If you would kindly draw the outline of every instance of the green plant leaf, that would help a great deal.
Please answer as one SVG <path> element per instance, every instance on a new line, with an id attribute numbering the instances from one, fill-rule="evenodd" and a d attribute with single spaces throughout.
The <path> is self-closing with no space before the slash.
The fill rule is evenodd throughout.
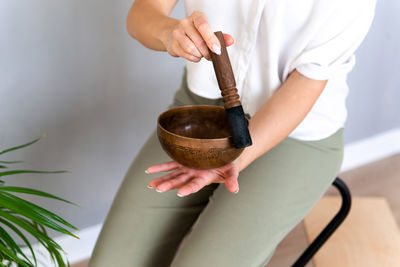
<path id="1" fill-rule="evenodd" d="M 3 191 L 4 192 L 0 192 L 0 205 L 12 211 L 14 211 L 22 215 L 46 226 L 52 229 L 62 233 L 70 235 L 79 239 L 79 238 L 72 233 L 66 229 L 50 220 L 48 219 L 50 218 L 55 220 L 74 229 L 79 230 L 74 226 L 64 220 L 55 214 L 32 203 L 23 199 Z"/>
<path id="2" fill-rule="evenodd" d="M 14 252 L 10 250 L 5 246 L 3 242 L 0 242 L 0 249 L 1 253 L 5 255 L 11 260 L 25 267 L 31 267 L 28 263 L 19 258 Z"/>
<path id="3" fill-rule="evenodd" d="M 0 211 L 0 216 L 15 224 L 19 226 L 28 232 L 33 236 L 40 242 L 43 244 L 47 244 L 50 248 L 51 247 L 62 250 L 62 249 L 58 243 L 44 235 L 34 227 L 33 227 L 32 223 L 25 219 L 24 218 L 15 216 L 5 211 L 1 210 Z"/>
<path id="4" fill-rule="evenodd" d="M 3 240 L 8 238 L 3 238 L 5 237 L 1 236 L 1 233 L 0 231 L 0 235 L 1 239 L 0 237 L 0 244 L 2 244 L 8 248 L 6 249 L 10 249 L 14 254 L 15 252 L 15 248 L 13 247 L 7 247 L 7 243 L 8 239 L 7 241 Z M 1 250 L 0 248 L 0 252 L 1 254 Z"/>
<path id="5" fill-rule="evenodd" d="M 6 208 L 28 218 L 33 220 L 57 231 L 65 233 L 66 230 L 57 224 L 50 220 L 41 212 L 29 205 L 28 205 L 21 199 L 14 196 L 5 192 L 0 192 L 0 204 Z"/>
<path id="6" fill-rule="evenodd" d="M 3 164 L 12 164 L 23 163 L 23 161 L 6 161 L 0 160 L 0 163 Z"/>
<path id="7" fill-rule="evenodd" d="M 35 264 L 36 267 L 37 265 L 37 260 L 35 254 L 31 245 L 27 238 L 25 237 L 19 229 L 9 222 L 0 217 L 0 222 L 7 226 L 11 229 L 22 239 L 29 249 L 34 260 Z"/>
<path id="8" fill-rule="evenodd" d="M 34 189 L 21 187 L 9 186 L 2 186 L 1 188 L 0 186 L 0 190 L 5 191 L 12 192 L 23 193 L 27 194 L 36 195 L 44 197 L 56 199 L 62 201 L 78 206 L 77 204 L 72 202 L 56 196 L 45 192 Z"/>
<path id="9" fill-rule="evenodd" d="M 38 174 L 36 173 L 45 174 L 53 173 L 51 174 L 58 173 L 64 173 L 68 172 L 64 170 L 56 171 L 46 171 L 28 170 L 10 170 L 12 171 L 8 171 L 0 172 L 0 177 L 5 176 L 17 174 L 28 173 L 34 174 L 32 173 Z"/>
<path id="10" fill-rule="evenodd" d="M 50 256 L 50 258 L 54 265 L 56 265 L 58 262 L 58 266 L 63 267 L 65 267 L 65 265 L 64 261 L 63 261 L 59 251 L 56 249 L 44 243 L 41 244 L 46 248 Z M 47 235 L 44 228 L 40 224 L 34 223 L 34 225 L 40 232 L 39 228 L 41 228 L 44 232 L 45 235 L 47 236 Z M 59 250 L 66 254 L 66 252 L 61 249 Z M 57 258 L 59 258 L 62 260 L 57 260 Z"/>
<path id="11" fill-rule="evenodd" d="M 44 226 L 43 228 L 43 225 L 39 224 L 38 225 L 37 223 L 37 227 L 40 228 L 40 229 L 44 235 L 48 237 L 48 234 Z"/>
<path id="12" fill-rule="evenodd" d="M 20 267 L 32 267 L 37 266 L 37 259 L 34 251 L 28 240 L 18 227 L 24 230 L 38 240 L 38 241 L 48 252 L 55 266 L 65 267 L 65 262 L 60 252 L 66 253 L 59 244 L 49 237 L 46 231 L 46 226 L 53 230 L 79 238 L 63 227 L 66 226 L 78 230 L 80 230 L 57 215 L 31 202 L 14 195 L 13 193 L 18 193 L 34 195 L 55 199 L 78 206 L 77 204 L 54 195 L 39 190 L 21 187 L 8 186 L 4 186 L 4 181 L 0 180 L 0 222 L 16 233 L 24 242 L 30 251 L 35 264 L 33 265 L 30 259 L 24 254 L 19 246 L 7 232 L 4 228 L 0 226 L 0 267 L 5 266 L 9 267 L 15 263 Z M 63 170 L 59 171 L 41 171 L 20 169 L 14 170 L 6 170 L 8 164 L 22 163 L 22 161 L 12 161 L 0 160 L 0 169 L 4 170 L 0 172 L 0 177 L 21 174 L 48 174 L 63 173 L 68 172 Z M 30 142 L 0 151 L 0 155 L 29 146 L 39 141 L 44 135 Z M 66 259 L 68 266 L 70 266 L 68 259 Z"/>
<path id="13" fill-rule="evenodd" d="M 47 244 L 40 240 L 39 241 L 46 250 L 48 253 L 50 257 L 51 258 L 53 263 L 55 262 L 53 258 L 54 258 L 53 253 Z M 40 261 L 42 264 L 43 266 L 44 264 L 44 262 Z M 45 256 L 45 254 L 41 253 L 41 255 Z"/>
<path id="14" fill-rule="evenodd" d="M 16 244 L 13 238 L 9 235 L 5 229 L 0 226 L 0 238 L 3 239 L 6 244 L 12 249 L 15 254 L 19 253 L 20 254 L 32 265 L 32 263 L 29 259 L 22 251 L 19 246 L 19 245 Z"/>
<path id="15" fill-rule="evenodd" d="M 1 238 L 3 242 L 4 240 L 5 245 L 9 247 L 14 253 L 17 253 L 19 248 L 19 247 L 15 242 L 13 238 L 5 231 L 3 227 L 0 226 L 0 240 Z"/>
<path id="16" fill-rule="evenodd" d="M 3 154 L 4 154 L 8 152 L 20 149 L 28 146 L 33 144 L 37 142 L 46 135 L 44 134 L 43 133 L 40 137 L 34 140 L 29 142 L 22 145 L 17 146 L 6 149 L 7 150 L 0 151 L 0 155 Z"/>
<path id="17" fill-rule="evenodd" d="M 76 230 L 80 230 L 74 226 L 63 219 L 57 215 L 31 202 L 24 199 L 18 197 L 12 194 L 5 192 L 1 192 L 1 189 L 0 192 L 0 196 L 1 198 L 2 194 L 7 196 L 13 199 L 18 202 L 19 200 L 21 205 L 22 204 L 27 205 L 29 210 L 33 210 L 36 211 L 44 216 L 59 222 L 67 226 Z"/>
<path id="18" fill-rule="evenodd" d="M 50 248 L 50 250 L 51 250 L 58 265 L 62 267 L 65 267 L 65 263 L 64 260 L 61 255 L 60 252 L 54 249 Z"/>

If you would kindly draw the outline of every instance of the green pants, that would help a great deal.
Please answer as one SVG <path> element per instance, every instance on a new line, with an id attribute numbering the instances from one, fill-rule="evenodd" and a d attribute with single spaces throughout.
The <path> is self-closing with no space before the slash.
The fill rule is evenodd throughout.
<path id="1" fill-rule="evenodd" d="M 89 267 L 211 267 L 260 267 L 266 265 L 279 242 L 299 223 L 322 196 L 331 184 L 339 172 L 343 155 L 343 127 L 330 137 L 316 141 L 302 141 L 288 137 L 274 148 L 256 160 L 240 173 L 239 180 L 240 191 L 237 195 L 227 191 L 224 184 L 211 184 L 194 194 L 181 198 L 176 195 L 177 189 L 161 193 L 145 186 L 161 174 L 144 174 L 148 166 L 170 160 L 159 144 L 155 131 L 150 136 L 131 165 L 114 199 L 94 249 L 90 262 Z M 174 102 L 171 106 L 200 104 L 223 105 L 222 100 L 211 100 L 193 94 L 187 89 L 185 75 L 181 87 L 175 94 Z"/>

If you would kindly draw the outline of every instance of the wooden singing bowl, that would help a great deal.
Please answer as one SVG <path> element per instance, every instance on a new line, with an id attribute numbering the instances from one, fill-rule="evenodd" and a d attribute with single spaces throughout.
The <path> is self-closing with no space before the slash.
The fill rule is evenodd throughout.
<path id="1" fill-rule="evenodd" d="M 231 136 L 225 110 L 224 107 L 205 105 L 197 105 L 193 106 L 184 106 L 172 108 L 161 114 L 158 118 L 157 134 L 160 142 L 164 150 L 172 159 L 181 164 L 192 168 L 201 169 L 217 168 L 225 165 L 231 162 L 241 154 L 244 148 L 239 149 L 234 147 L 231 141 Z"/>

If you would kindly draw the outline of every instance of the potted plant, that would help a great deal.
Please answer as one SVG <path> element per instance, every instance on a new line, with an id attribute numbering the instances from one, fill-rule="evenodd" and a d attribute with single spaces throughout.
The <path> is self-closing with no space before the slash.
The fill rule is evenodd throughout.
<path id="1" fill-rule="evenodd" d="M 37 258 L 31 244 L 25 235 L 28 234 L 32 236 L 47 250 L 54 265 L 62 267 L 70 265 L 68 261 L 66 264 L 60 252 L 64 252 L 59 244 L 49 237 L 46 231 L 46 227 L 61 233 L 80 239 L 64 227 L 66 226 L 75 230 L 80 230 L 57 215 L 33 203 L 15 195 L 20 193 L 34 195 L 62 201 L 75 205 L 74 203 L 51 194 L 31 188 L 11 186 L 6 186 L 3 177 L 19 174 L 26 173 L 36 174 L 41 173 L 63 173 L 67 171 L 45 171 L 18 169 L 10 169 L 10 167 L 22 162 L 1 160 L 2 155 L 31 145 L 40 140 L 43 136 L 25 144 L 0 151 L 0 252 L 0 266 L 22 266 L 26 267 L 37 266 Z M 22 240 L 23 244 L 18 244 L 9 233 L 12 231 Z M 30 254 L 22 251 L 22 247 L 29 248 Z"/>

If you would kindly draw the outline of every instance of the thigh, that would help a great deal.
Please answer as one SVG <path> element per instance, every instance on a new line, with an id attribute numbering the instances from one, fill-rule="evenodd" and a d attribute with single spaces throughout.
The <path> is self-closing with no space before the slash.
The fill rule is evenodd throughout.
<path id="1" fill-rule="evenodd" d="M 240 173 L 239 180 L 240 191 L 236 196 L 222 187 L 217 188 L 211 197 L 209 203 L 183 241 L 179 248 L 171 266 L 176 267 L 183 267 L 187 266 L 196 267 L 205 266 L 256 267 L 265 266 L 277 245 L 303 218 L 321 197 L 333 181 L 339 171 L 342 160 L 343 150 L 342 129 L 337 134 L 321 141 L 303 141 L 287 138 L 273 149 L 255 161 Z"/>
<path id="2" fill-rule="evenodd" d="M 208 202 L 209 197 L 217 186 L 216 184 L 203 188 L 199 193 L 188 198 L 181 198 L 176 195 L 176 190 L 160 193 L 146 187 L 149 182 L 160 175 L 152 174 L 146 174 L 144 171 L 148 166 L 170 160 L 162 150 L 154 131 L 131 165 L 115 196 L 111 207 L 103 226 L 91 258 L 89 266 L 98 267 L 120 266 L 133 267 L 139 266 L 143 267 L 168 266 L 180 242 L 197 218 L 200 213 Z"/>

